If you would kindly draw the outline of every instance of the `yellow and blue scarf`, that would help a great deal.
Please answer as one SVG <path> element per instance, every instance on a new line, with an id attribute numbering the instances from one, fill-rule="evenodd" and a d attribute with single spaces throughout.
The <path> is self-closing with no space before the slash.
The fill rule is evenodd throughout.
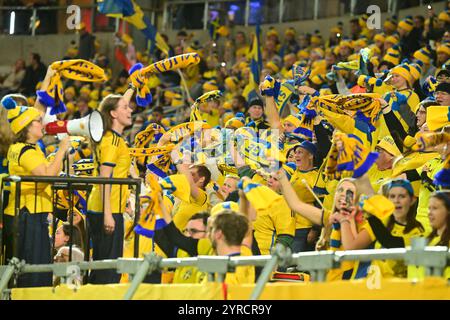
<path id="1" fill-rule="evenodd" d="M 104 70 L 96 65 L 88 61 L 80 59 L 75 59 L 73 60 L 66 60 L 53 62 L 50 67 L 57 72 L 51 77 L 49 85 L 46 90 L 40 90 L 36 93 L 41 103 L 46 106 L 51 108 L 50 114 L 53 115 L 66 112 L 67 109 L 64 103 L 64 92 L 61 80 L 61 77 L 74 80 L 89 82 L 101 82 L 107 80 Z"/>

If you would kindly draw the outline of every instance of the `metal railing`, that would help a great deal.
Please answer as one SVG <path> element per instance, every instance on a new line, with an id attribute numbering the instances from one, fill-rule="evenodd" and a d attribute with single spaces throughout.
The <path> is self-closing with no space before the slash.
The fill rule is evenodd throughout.
<path id="1" fill-rule="evenodd" d="M 19 235 L 19 225 L 20 211 L 21 187 L 23 183 L 34 183 L 35 191 L 35 198 L 37 195 L 38 184 L 50 184 L 52 188 L 53 215 L 52 222 L 52 239 L 53 243 L 52 248 L 53 253 L 55 245 L 55 235 L 57 223 L 55 213 L 57 206 L 57 190 L 64 190 L 68 192 L 68 212 L 67 217 L 70 224 L 70 232 L 72 233 L 69 238 L 69 261 L 71 261 L 72 255 L 72 236 L 74 228 L 74 191 L 83 190 L 87 191 L 86 198 L 86 202 L 89 197 L 92 185 L 120 185 L 120 198 L 113 200 L 122 203 L 122 188 L 129 187 L 133 187 L 136 193 L 135 202 L 134 226 L 137 225 L 139 218 L 141 183 L 140 179 L 101 178 L 89 177 L 61 177 L 39 176 L 10 176 L 3 179 L 0 188 L 0 225 L 2 225 L 4 213 L 3 205 L 4 197 L 4 187 L 7 182 L 14 184 L 15 192 L 14 224 L 13 231 L 14 236 L 12 253 L 14 257 L 19 257 L 18 239 Z M 89 225 L 83 220 L 86 236 L 84 240 L 84 257 L 86 261 L 89 260 L 90 248 L 90 232 Z M 0 257 L 5 258 L 3 242 L 3 225 L 0 229 Z M 139 253 L 139 236 L 137 233 L 134 238 L 134 256 L 137 257 Z"/>
<path id="2" fill-rule="evenodd" d="M 83 262 L 59 263 L 44 265 L 28 265 L 14 257 L 8 266 L 0 266 L 0 294 L 7 298 L 7 285 L 11 278 L 23 273 L 40 272 L 53 272 L 55 276 L 60 276 L 64 280 L 70 272 L 67 272 L 71 266 L 76 266 L 82 271 L 116 268 L 118 273 L 129 273 L 132 281 L 123 299 L 132 299 L 146 275 L 151 273 L 155 270 L 161 270 L 165 268 L 174 268 L 186 266 L 193 266 L 208 274 L 208 278 L 220 282 L 224 281 L 226 273 L 234 271 L 237 266 L 255 266 L 264 267 L 249 298 L 256 301 L 261 295 L 272 272 L 276 266 L 290 266 L 295 265 L 298 270 L 311 272 L 312 280 L 321 282 L 325 281 L 326 274 L 330 269 L 339 268 L 342 262 L 347 261 L 398 260 L 403 260 L 408 265 L 425 267 L 427 276 L 442 276 L 445 268 L 449 266 L 450 256 L 449 247 L 422 247 L 423 241 L 412 241 L 412 248 L 386 249 L 374 249 L 332 252 L 334 251 L 307 252 L 292 254 L 282 246 L 276 246 L 273 255 L 238 257 L 218 256 L 201 256 L 190 258 L 171 258 L 163 259 L 154 253 L 146 254 L 143 259 L 123 259 Z"/>

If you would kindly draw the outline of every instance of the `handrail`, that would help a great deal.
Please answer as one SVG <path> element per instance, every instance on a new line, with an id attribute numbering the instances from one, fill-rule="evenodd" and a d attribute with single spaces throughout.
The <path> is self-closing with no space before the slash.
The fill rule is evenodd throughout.
<path id="1" fill-rule="evenodd" d="M 265 271 L 258 280 L 252 293 L 251 299 L 258 299 L 269 277 L 271 271 L 277 264 L 281 266 L 295 265 L 305 271 L 322 271 L 338 267 L 342 261 L 349 261 L 394 260 L 404 260 L 408 263 L 441 271 L 428 274 L 442 275 L 444 268 L 449 266 L 450 256 L 450 250 L 446 247 L 427 247 L 418 249 L 414 247 L 410 248 L 386 249 L 373 249 L 363 250 L 306 252 L 291 254 L 276 249 L 273 255 L 236 257 L 216 256 L 202 256 L 186 258 L 162 258 L 153 253 L 147 255 L 143 258 L 121 258 L 113 260 L 105 260 L 81 262 L 58 263 L 41 265 L 27 265 L 24 261 L 17 263 L 18 259 L 14 258 L 12 263 L 7 266 L 0 266 L 0 294 L 6 293 L 6 285 L 14 274 L 37 272 L 52 272 L 63 278 L 69 274 L 67 271 L 70 266 L 76 266 L 82 271 L 116 268 L 118 273 L 127 273 L 131 275 L 136 275 L 125 296 L 126 299 L 131 299 L 146 275 L 156 270 L 167 268 L 175 268 L 183 266 L 192 266 L 197 267 L 202 271 L 212 274 L 218 273 L 220 282 L 224 280 L 224 270 L 231 272 L 238 266 L 265 266 Z M 319 276 L 318 281 L 324 281 Z M 423 259 L 415 261 L 416 258 Z"/>

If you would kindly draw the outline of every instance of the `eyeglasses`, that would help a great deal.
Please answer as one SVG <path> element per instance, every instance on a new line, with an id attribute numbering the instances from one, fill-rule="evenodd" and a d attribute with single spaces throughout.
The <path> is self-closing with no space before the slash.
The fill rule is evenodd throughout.
<path id="1" fill-rule="evenodd" d="M 193 235 L 193 234 L 202 233 L 206 232 L 206 230 L 200 230 L 193 228 L 187 228 L 182 231 L 185 232 L 186 234 L 186 232 Z"/>

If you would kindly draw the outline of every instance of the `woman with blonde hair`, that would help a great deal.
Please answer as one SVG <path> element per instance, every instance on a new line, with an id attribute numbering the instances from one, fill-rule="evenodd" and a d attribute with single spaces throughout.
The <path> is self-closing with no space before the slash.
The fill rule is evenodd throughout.
<path id="1" fill-rule="evenodd" d="M 93 246 L 93 260 L 116 259 L 123 255 L 124 226 L 123 214 L 126 208 L 128 193 L 127 187 L 122 185 L 100 185 L 96 184 L 93 188 L 88 200 L 87 219 Z M 132 124 L 132 110 L 129 103 L 134 93 L 134 89 L 127 89 L 124 95 L 110 94 L 104 98 L 99 107 L 104 123 L 104 132 L 101 142 L 94 146 L 95 151 L 94 162 L 96 176 L 106 178 L 127 178 L 130 172 L 131 162 L 127 143 L 122 135 L 125 128 Z M 112 269 L 107 270 L 95 270 L 91 272 L 89 282 L 96 284 L 119 283 L 121 275 Z"/>

